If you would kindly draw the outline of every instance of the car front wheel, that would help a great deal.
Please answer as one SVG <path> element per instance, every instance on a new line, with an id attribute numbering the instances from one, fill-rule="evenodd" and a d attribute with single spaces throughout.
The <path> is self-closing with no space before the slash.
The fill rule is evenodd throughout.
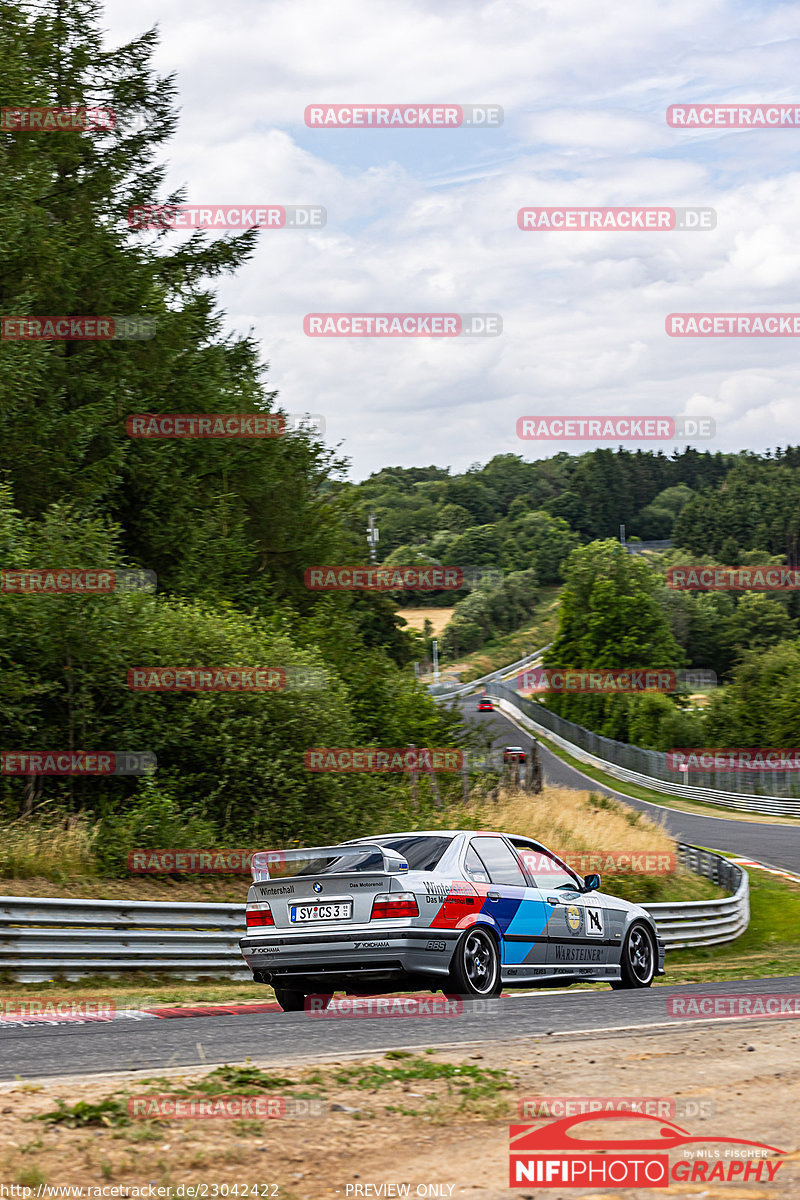
<path id="1" fill-rule="evenodd" d="M 455 949 L 451 966 L 451 982 L 452 990 L 460 995 L 487 997 L 498 995 L 501 989 L 500 958 L 497 940 L 488 930 L 478 927 L 472 927 L 463 934 Z"/>
<path id="2" fill-rule="evenodd" d="M 621 956 L 621 980 L 612 982 L 611 986 L 614 990 L 650 987 L 655 973 L 656 953 L 654 937 L 650 929 L 641 922 L 636 922 L 630 928 L 626 937 Z"/>

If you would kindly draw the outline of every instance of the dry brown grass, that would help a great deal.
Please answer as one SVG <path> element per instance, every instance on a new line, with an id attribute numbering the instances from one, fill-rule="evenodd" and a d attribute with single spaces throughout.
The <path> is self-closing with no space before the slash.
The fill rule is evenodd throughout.
<path id="1" fill-rule="evenodd" d="M 405 619 L 409 626 L 423 633 L 425 621 L 430 620 L 433 630 L 433 636 L 439 637 L 455 611 L 453 607 L 442 608 L 436 607 L 422 607 L 420 608 L 409 608 L 397 610 L 397 615 Z"/>
<path id="2" fill-rule="evenodd" d="M 577 791 L 551 786 L 536 794 L 512 788 L 503 788 L 497 801 L 482 800 L 468 805 L 469 822 L 480 822 L 480 827 L 532 837 L 559 854 L 578 851 L 599 851 L 625 853 L 675 853 L 675 842 L 662 824 L 612 798 L 585 791 Z"/>
<path id="3" fill-rule="evenodd" d="M 62 821 L 19 820 L 3 826 L 0 841 L 0 877 L 21 878 L 41 876 L 93 875 L 96 869 L 94 851 L 98 828 L 82 817 L 72 817 Z"/>
<path id="4" fill-rule="evenodd" d="M 585 865 L 574 863 L 578 872 L 597 871 L 601 873 L 603 891 L 637 903 L 712 899 L 725 893 L 708 880 L 683 869 L 674 858 L 675 871 L 651 875 L 635 870 L 612 870 L 609 855 L 676 855 L 676 843 L 661 823 L 613 798 L 586 791 L 576 791 L 546 786 L 539 795 L 511 788 L 502 788 L 498 800 L 474 800 L 466 809 L 462 827 L 490 829 L 531 837 L 561 856 L 585 851 L 601 858 Z"/>

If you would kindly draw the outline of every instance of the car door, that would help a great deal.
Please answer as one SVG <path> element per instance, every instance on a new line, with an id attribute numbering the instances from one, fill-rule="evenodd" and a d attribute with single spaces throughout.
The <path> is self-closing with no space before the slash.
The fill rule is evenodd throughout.
<path id="1" fill-rule="evenodd" d="M 548 910 L 541 892 L 527 877 L 517 852 L 502 836 L 489 834 L 471 837 L 465 859 L 465 876 L 486 894 L 482 911 L 494 920 L 502 933 L 503 976 L 510 980 L 521 979 L 544 973 L 546 967 L 547 945 L 546 928 Z"/>
<path id="2" fill-rule="evenodd" d="M 582 893 L 580 879 L 546 850 L 537 850 L 524 855 L 529 874 L 533 873 L 549 910 L 547 929 L 548 944 L 546 960 L 552 974 L 583 975 L 606 974 L 612 951 L 618 953 L 609 925 L 609 914 L 602 898 L 596 893 Z"/>

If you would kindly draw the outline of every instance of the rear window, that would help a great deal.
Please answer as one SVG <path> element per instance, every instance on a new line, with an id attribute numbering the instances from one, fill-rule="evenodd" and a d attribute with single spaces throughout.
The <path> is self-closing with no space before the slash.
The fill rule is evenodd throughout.
<path id="1" fill-rule="evenodd" d="M 410 870 L 427 871 L 435 869 L 452 840 L 448 837 L 432 836 L 417 836 L 397 839 L 389 838 L 381 840 L 381 844 L 401 854 L 407 859 Z"/>
<path id="2" fill-rule="evenodd" d="M 309 861 L 307 865 L 295 873 L 299 876 L 313 876 L 346 872 L 381 872 L 383 868 L 383 858 L 375 851 L 366 851 L 363 855 L 349 855 L 333 858 L 327 857 Z"/>
<path id="3" fill-rule="evenodd" d="M 448 837 L 432 836 L 409 836 L 400 838 L 396 837 L 379 838 L 380 844 L 402 855 L 407 860 L 410 871 L 429 871 L 435 868 L 452 839 Z M 311 863 L 297 874 L 304 875 L 316 875 L 346 872 L 383 872 L 383 858 L 375 851 L 366 851 L 363 856 L 344 856 L 335 860 L 319 859 Z"/>

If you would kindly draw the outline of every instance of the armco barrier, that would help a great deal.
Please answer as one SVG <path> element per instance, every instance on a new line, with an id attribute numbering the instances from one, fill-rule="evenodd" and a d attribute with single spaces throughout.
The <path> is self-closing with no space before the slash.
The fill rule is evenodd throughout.
<path id="1" fill-rule="evenodd" d="M 690 870 L 710 880 L 719 886 L 732 891 L 731 895 L 716 900 L 644 904 L 655 919 L 660 936 L 668 949 L 724 943 L 733 940 L 745 931 L 749 923 L 749 878 L 746 870 L 721 855 L 682 843 L 678 843 L 679 861 Z"/>
<path id="2" fill-rule="evenodd" d="M 447 684 L 431 684 L 429 688 L 435 700 L 442 700 L 460 698 L 469 694 L 480 686 L 500 684 L 504 678 L 514 672 L 528 667 L 536 663 L 543 653 L 550 648 L 551 642 L 543 647 L 504 667 L 464 684 L 451 686 Z"/>
<path id="3" fill-rule="evenodd" d="M 513 717 L 530 733 L 545 735 L 575 758 L 589 764 L 622 781 L 638 784 L 651 790 L 743 811 L 778 816 L 800 816 L 800 797 L 774 794 L 789 773 L 776 771 L 758 772 L 758 781 L 763 787 L 774 789 L 773 794 L 752 793 L 745 790 L 745 785 L 753 786 L 754 772 L 726 772 L 724 777 L 738 789 L 730 791 L 710 787 L 689 785 L 673 779 L 675 772 L 666 767 L 666 753 L 614 741 L 565 719 L 503 684 L 493 682 L 490 695 L 498 701 L 501 710 Z M 648 769 L 638 771 L 627 765 L 632 762 Z M 792 781 L 800 789 L 800 778 Z"/>
<path id="4" fill-rule="evenodd" d="M 212 975 L 247 979 L 251 976 L 238 949 L 238 939 L 245 931 L 244 905 L 199 903 L 131 902 L 0 897 L 0 972 L 22 982 L 40 982 L 58 975 L 68 978 L 135 971 L 186 978 Z M 678 855 L 688 868 L 733 891 L 733 895 L 718 900 L 647 905 L 668 948 L 721 943 L 732 940 L 746 929 L 749 918 L 749 883 L 746 871 L 720 856 L 681 844 Z"/>
<path id="5" fill-rule="evenodd" d="M 163 973 L 186 978 L 209 975 L 248 978 L 250 974 L 238 949 L 238 940 L 245 932 L 245 910 L 242 904 L 131 902 L 0 897 L 0 973 L 8 973 L 22 982 L 38 982 L 58 975 L 73 977 L 141 971 L 151 975 Z"/>

